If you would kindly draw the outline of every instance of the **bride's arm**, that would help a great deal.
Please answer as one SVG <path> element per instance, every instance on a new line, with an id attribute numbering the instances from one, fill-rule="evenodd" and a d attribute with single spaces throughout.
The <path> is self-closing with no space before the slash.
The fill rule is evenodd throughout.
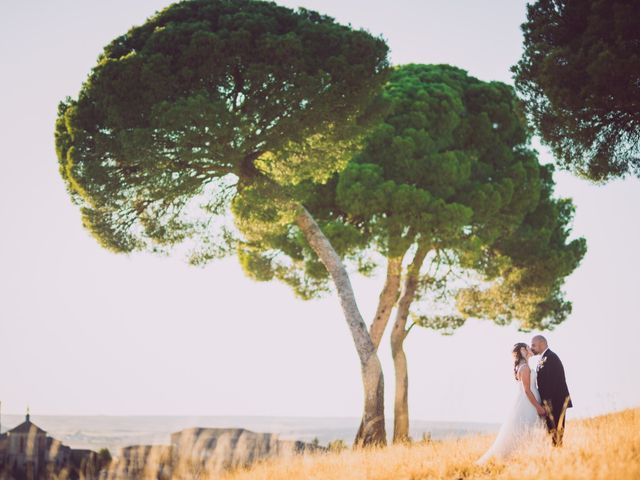
<path id="1" fill-rule="evenodd" d="M 545 409 L 539 404 L 530 388 L 530 368 L 526 365 L 524 365 L 520 368 L 519 373 L 520 381 L 527 397 L 531 403 L 535 408 L 539 415 L 545 415 Z"/>

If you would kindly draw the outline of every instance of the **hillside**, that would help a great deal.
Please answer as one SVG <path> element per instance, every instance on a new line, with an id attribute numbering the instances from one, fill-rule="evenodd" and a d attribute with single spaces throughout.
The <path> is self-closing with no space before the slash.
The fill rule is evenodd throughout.
<path id="1" fill-rule="evenodd" d="M 418 442 L 404 446 L 392 446 L 382 449 L 359 451 L 346 450 L 339 453 L 316 454 L 284 459 L 269 460 L 245 470 L 230 472 L 224 476 L 224 480 L 313 480 L 359 480 L 484 479 L 572 479 L 640 479 L 640 409 L 630 409 L 624 411 L 594 418 L 568 422 L 565 437 L 565 446 L 561 449 L 553 449 L 546 438 L 537 439 L 515 458 L 506 463 L 494 462 L 484 466 L 477 466 L 473 463 L 492 443 L 494 435 L 470 437 L 460 439 L 428 442 Z"/>

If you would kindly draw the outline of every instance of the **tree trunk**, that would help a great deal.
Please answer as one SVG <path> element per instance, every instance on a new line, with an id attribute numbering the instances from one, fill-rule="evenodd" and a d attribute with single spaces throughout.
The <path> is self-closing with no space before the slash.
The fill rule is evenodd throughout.
<path id="1" fill-rule="evenodd" d="M 401 257 L 387 258 L 387 271 L 385 284 L 380 294 L 376 313 L 370 327 L 370 336 L 376 350 L 379 346 L 382 337 L 385 330 L 393 308 L 399 297 L 402 268 L 403 253 Z"/>
<path id="2" fill-rule="evenodd" d="M 331 276 L 339 296 L 342 308 L 354 342 L 360 361 L 362 378 L 364 390 L 364 409 L 361 427 L 358 432 L 354 441 L 354 446 L 359 447 L 371 445 L 386 445 L 386 437 L 384 417 L 384 385 L 381 365 L 374 346 L 358 308 L 350 281 L 345 268 L 340 258 L 309 212 L 303 207 L 296 218 L 296 222 L 309 244 L 319 257 Z"/>
<path id="3" fill-rule="evenodd" d="M 419 246 L 412 262 L 409 267 L 396 313 L 396 319 L 391 332 L 391 347 L 395 373 L 394 431 L 393 438 L 393 443 L 401 443 L 409 441 L 408 385 L 408 374 L 406 356 L 403 349 L 403 343 L 407 333 L 406 326 L 411 304 L 414 299 L 418 285 L 420 269 L 429 250 L 428 246 Z"/>
<path id="4" fill-rule="evenodd" d="M 385 283 L 380 295 L 376 313 L 370 326 L 369 330 L 372 342 L 377 352 L 378 348 L 392 311 L 399 297 L 402 268 L 404 253 L 399 257 L 387 258 L 387 271 Z M 363 428 L 362 421 L 358 430 Z"/>

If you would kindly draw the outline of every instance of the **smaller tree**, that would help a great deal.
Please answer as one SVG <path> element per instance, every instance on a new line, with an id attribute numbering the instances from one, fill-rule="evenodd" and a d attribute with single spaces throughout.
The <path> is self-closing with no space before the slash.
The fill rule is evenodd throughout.
<path id="1" fill-rule="evenodd" d="M 517 89 L 527 101 L 527 110 L 544 142 L 551 147 L 560 165 L 592 180 L 601 181 L 631 173 L 640 176 L 640 3 L 636 0 L 539 0 L 528 6 L 527 22 L 522 26 L 524 34 L 524 54 L 513 70 Z"/>
<path id="2" fill-rule="evenodd" d="M 376 348 L 395 306 L 396 310 L 391 336 L 391 347 L 396 376 L 394 442 L 407 441 L 409 429 L 407 360 L 402 345 L 414 324 L 451 332 L 472 315 L 504 324 L 517 319 L 525 329 L 529 326 L 549 327 L 564 320 L 570 306 L 559 290 L 565 276 L 574 270 L 584 253 L 584 241 L 566 241 L 573 209 L 569 200 L 553 200 L 552 167 L 539 165 L 536 153 L 528 145 L 528 129 L 512 88 L 500 82 L 483 82 L 467 75 L 466 71 L 447 65 L 408 65 L 395 68 L 383 93 L 390 106 L 381 124 L 368 136 L 364 148 L 340 174 L 336 184 L 318 188 L 317 202 L 305 202 L 316 217 L 335 224 L 341 222 L 360 233 L 363 244 L 376 252 L 367 259 L 372 263 L 386 258 L 387 274 L 370 332 Z"/>

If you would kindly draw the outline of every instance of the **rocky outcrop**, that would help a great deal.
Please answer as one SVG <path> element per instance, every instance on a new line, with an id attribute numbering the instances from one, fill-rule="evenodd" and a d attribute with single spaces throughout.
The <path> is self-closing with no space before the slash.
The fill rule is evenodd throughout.
<path id="1" fill-rule="evenodd" d="M 275 434 L 254 432 L 240 428 L 190 428 L 171 434 L 171 446 L 161 445 L 152 446 L 148 445 L 125 447 L 111 465 L 107 478 L 119 479 L 150 478 L 164 479 L 183 477 L 195 478 L 202 474 L 214 475 L 225 470 L 249 466 L 259 460 L 278 456 L 283 457 L 316 451 L 327 450 L 323 447 L 298 441 L 282 440 Z"/>

